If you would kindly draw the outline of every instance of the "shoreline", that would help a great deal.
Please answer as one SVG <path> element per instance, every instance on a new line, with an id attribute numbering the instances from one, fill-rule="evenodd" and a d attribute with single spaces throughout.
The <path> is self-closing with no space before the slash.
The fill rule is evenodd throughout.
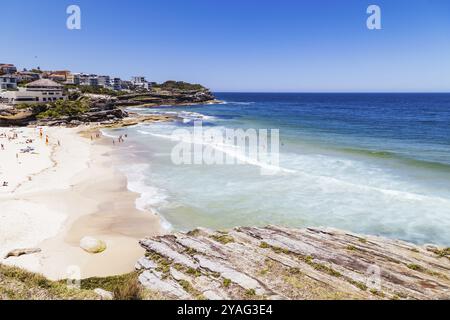
<path id="1" fill-rule="evenodd" d="M 1 154 L 13 159 L 15 153 L 22 145 L 24 139 L 34 139 L 29 145 L 34 148 L 36 154 L 19 154 L 24 163 L 15 163 L 11 160 L 6 162 L 0 169 L 2 179 L 9 182 L 9 186 L 1 191 L 0 200 L 5 209 L 0 216 L 0 220 L 5 230 L 1 229 L 0 263 L 17 266 L 35 272 L 41 273 L 48 278 L 55 280 L 67 278 L 69 266 L 78 266 L 82 278 L 117 275 L 133 271 L 136 262 L 144 252 L 138 242 L 141 238 L 151 235 L 158 235 L 164 232 L 158 216 L 149 212 L 142 212 L 136 208 L 135 202 L 139 195 L 128 190 L 126 176 L 112 165 L 111 148 L 104 137 L 91 141 L 85 132 L 93 131 L 92 127 L 66 128 L 51 127 L 42 129 L 50 140 L 47 146 L 39 137 L 38 128 L 5 128 L 1 132 L 19 132 L 16 141 L 1 140 L 6 147 Z M 106 242 L 107 248 L 104 252 L 94 255 L 83 251 L 79 246 L 80 239 L 86 236 L 91 236 Z M 4 255 L 11 250 L 24 248 L 41 248 L 41 253 L 3 259 Z M 12 179 L 20 171 L 19 179 Z"/>

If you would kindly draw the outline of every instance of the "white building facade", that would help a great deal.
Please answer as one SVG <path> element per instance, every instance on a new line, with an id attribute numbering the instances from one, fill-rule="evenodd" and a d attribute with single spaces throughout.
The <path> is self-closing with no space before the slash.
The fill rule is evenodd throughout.
<path id="1" fill-rule="evenodd" d="M 145 77 L 141 76 L 135 76 L 131 78 L 131 83 L 136 87 L 148 90 L 151 88 L 151 84 L 147 81 Z"/>
<path id="2" fill-rule="evenodd" d="M 17 88 L 17 77 L 10 75 L 2 75 L 4 76 L 0 76 L 0 90 L 16 90 Z"/>
<path id="3" fill-rule="evenodd" d="M 29 83 L 25 88 L 21 88 L 17 91 L 7 91 L 0 94 L 1 98 L 8 103 L 13 105 L 25 103 L 27 104 L 42 103 L 53 102 L 59 100 L 65 100 L 68 98 L 64 95 L 63 86 L 51 80 L 47 79 L 42 79 Z"/>

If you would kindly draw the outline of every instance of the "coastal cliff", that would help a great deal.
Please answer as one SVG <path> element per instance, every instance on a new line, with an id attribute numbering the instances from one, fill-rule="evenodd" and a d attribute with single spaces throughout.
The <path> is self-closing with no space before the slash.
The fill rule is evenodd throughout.
<path id="1" fill-rule="evenodd" d="M 124 122 L 124 126 L 131 122 L 140 122 L 146 120 L 133 113 L 124 110 L 128 107 L 138 107 L 145 108 L 163 106 L 183 106 L 201 104 L 209 104 L 218 102 L 210 90 L 200 85 L 186 83 L 184 82 L 168 81 L 160 85 L 156 85 L 150 90 L 136 90 L 129 92 L 117 92 L 89 86 L 71 86 L 66 88 L 68 100 L 62 100 L 51 103 L 28 105 L 18 105 L 0 109 L 0 127 L 36 125 L 51 126 L 63 125 L 70 126 L 78 126 L 83 124 L 96 123 L 103 125 L 116 125 Z"/>
<path id="2" fill-rule="evenodd" d="M 194 90 L 160 90 L 140 93 L 136 93 L 118 96 L 115 105 L 119 107 L 129 107 L 133 106 L 138 107 L 173 106 L 179 106 L 199 104 L 207 104 L 217 102 L 213 94 L 205 88 Z"/>
<path id="3" fill-rule="evenodd" d="M 372 236 L 363 236 L 333 229 L 310 228 L 306 229 L 292 229 L 270 226 L 265 228 L 247 227 L 234 229 L 228 232 L 215 232 L 204 229 L 144 239 L 140 243 L 148 252 L 135 266 L 141 273 L 138 280 L 147 288 L 175 299 L 379 299 L 450 299 L 450 270 L 449 249 L 440 249 L 434 246 L 423 247 L 403 242 Z"/>

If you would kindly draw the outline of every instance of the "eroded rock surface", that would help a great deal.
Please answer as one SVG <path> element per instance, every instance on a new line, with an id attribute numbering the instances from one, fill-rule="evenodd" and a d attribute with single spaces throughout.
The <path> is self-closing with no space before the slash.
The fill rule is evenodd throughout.
<path id="1" fill-rule="evenodd" d="M 141 273 L 139 280 L 146 287 L 175 299 L 450 299 L 450 261 L 449 250 L 432 246 L 423 247 L 403 242 L 372 236 L 363 236 L 334 229 L 317 228 L 297 229 L 270 226 L 263 228 L 251 227 L 237 228 L 227 232 L 215 232 L 204 229 L 198 229 L 189 233 L 180 233 L 144 239 L 140 243 L 147 251 L 146 256 L 139 260 L 137 268 Z"/>
<path id="2" fill-rule="evenodd" d="M 10 257 L 19 257 L 23 255 L 33 254 L 36 253 L 40 253 L 42 250 L 39 248 L 27 248 L 23 249 L 17 249 L 13 250 L 6 254 L 4 258 L 7 259 Z"/>

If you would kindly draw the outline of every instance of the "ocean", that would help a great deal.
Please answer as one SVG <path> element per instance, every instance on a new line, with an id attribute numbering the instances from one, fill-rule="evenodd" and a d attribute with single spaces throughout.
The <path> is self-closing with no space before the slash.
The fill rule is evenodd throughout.
<path id="1" fill-rule="evenodd" d="M 420 244 L 431 243 L 450 246 L 450 94 L 331 94 L 263 93 L 216 93 L 216 97 L 224 102 L 219 104 L 178 107 L 167 107 L 130 110 L 144 114 L 171 114 L 178 117 L 174 122 L 144 124 L 126 128 L 105 130 L 105 134 L 112 137 L 127 135 L 125 143 L 115 145 L 116 166 L 128 177 L 129 189 L 141 194 L 136 204 L 139 209 L 159 213 L 167 229 L 187 231 L 199 226 L 216 229 L 226 229 L 230 227 L 273 224 L 294 227 L 324 226 L 338 228 L 365 234 L 379 235 Z M 279 165 L 282 169 L 277 174 L 261 175 L 261 168 L 266 164 L 251 160 L 239 165 L 213 164 L 175 164 L 170 156 L 177 142 L 171 134 L 178 129 L 192 130 L 195 121 L 202 121 L 203 128 L 228 129 L 279 129 Z M 246 157 L 239 149 L 226 149 L 234 151 L 226 154 L 241 159 Z M 218 145 L 211 142 L 209 147 L 218 150 Z"/>

